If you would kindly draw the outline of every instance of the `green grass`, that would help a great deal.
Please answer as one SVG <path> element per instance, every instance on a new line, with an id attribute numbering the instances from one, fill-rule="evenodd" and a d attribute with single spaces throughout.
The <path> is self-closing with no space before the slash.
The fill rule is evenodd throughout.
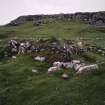
<path id="1" fill-rule="evenodd" d="M 76 75 L 73 73 L 69 72 L 70 79 L 66 81 L 66 80 L 61 79 L 61 75 L 63 72 L 59 74 L 60 73 L 58 73 L 54 75 L 48 76 L 46 72 L 47 72 L 47 70 L 50 65 L 46 63 L 36 62 L 32 60 L 32 58 L 26 55 L 24 56 L 18 56 L 17 59 L 13 60 L 10 59 L 6 62 L 0 65 L 0 105 L 59 105 L 104 105 L 105 101 L 105 89 L 104 91 L 105 85 L 105 72 L 100 72 L 90 73 L 82 75 Z M 38 73 L 37 74 L 33 73 L 32 74 L 32 69 L 37 69 L 38 71 Z"/>
<path id="2" fill-rule="evenodd" d="M 25 24 L 18 26 L 4 27 L 0 27 L 0 39 L 4 39 L 8 37 L 9 38 L 13 37 L 22 38 L 49 38 L 53 36 L 59 38 L 72 39 L 76 39 L 83 38 L 90 42 L 93 42 L 97 44 L 97 45 L 104 46 L 105 44 L 105 40 L 104 42 L 105 36 L 105 28 L 96 27 L 80 22 L 75 22 L 61 21 L 57 21 L 53 23 L 43 24 L 39 26 L 34 26 L 32 22 L 28 22 Z"/>
<path id="3" fill-rule="evenodd" d="M 76 75 L 72 70 L 68 71 L 70 78 L 69 80 L 65 80 L 61 79 L 61 75 L 63 74 L 63 71 L 55 73 L 54 75 L 49 75 L 46 73 L 48 69 L 51 65 L 47 63 L 43 62 L 37 62 L 33 60 L 31 56 L 27 55 L 16 56 L 18 57 L 15 59 L 9 58 L 0 60 L 0 105 L 105 105 L 105 64 L 101 65 L 99 70 L 95 72 L 83 74 L 81 75 Z M 32 22 L 27 23 L 20 26 L 8 27 L 0 27 L 0 53 L 7 42 L 10 38 L 16 37 L 20 39 L 25 38 L 49 38 L 53 37 L 78 40 L 80 37 L 85 39 L 84 41 L 104 47 L 105 45 L 105 30 L 104 28 L 102 29 L 98 27 L 94 27 L 80 22 L 72 22 L 56 21 L 58 22 L 48 24 L 44 24 L 40 26 L 33 26 Z M 98 62 L 105 61 L 104 57 L 100 55 L 92 53 L 88 53 L 84 56 L 86 57 L 82 56 L 80 58 L 84 60 L 91 59 L 93 63 Z M 39 73 L 32 73 L 32 69 L 37 69 Z M 78 56 L 74 57 L 77 58 Z"/>

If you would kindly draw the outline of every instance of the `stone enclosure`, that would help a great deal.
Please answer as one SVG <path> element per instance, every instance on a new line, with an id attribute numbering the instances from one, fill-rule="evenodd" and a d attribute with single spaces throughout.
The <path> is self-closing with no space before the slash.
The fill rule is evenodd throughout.
<path id="1" fill-rule="evenodd" d="M 101 54 L 103 57 L 105 54 L 105 49 L 98 47 L 94 45 L 93 46 L 83 42 L 83 41 L 65 40 L 61 40 L 53 39 L 55 40 L 48 39 L 44 40 L 42 39 L 34 41 L 32 40 L 23 40 L 13 39 L 9 41 L 4 51 L 4 56 L 7 57 L 13 57 L 11 58 L 16 59 L 16 56 L 22 54 L 30 54 L 33 59 L 38 61 L 50 63 L 52 65 L 53 63 L 53 66 L 47 70 L 49 74 L 50 72 L 60 70 L 60 68 L 70 69 L 74 69 L 77 73 L 80 73 L 85 70 L 86 71 L 90 71 L 92 69 L 98 69 L 98 65 L 93 63 L 87 64 L 85 62 L 81 62 L 81 60 L 76 60 L 72 57 L 75 56 L 80 56 L 85 53 L 91 52 Z"/>

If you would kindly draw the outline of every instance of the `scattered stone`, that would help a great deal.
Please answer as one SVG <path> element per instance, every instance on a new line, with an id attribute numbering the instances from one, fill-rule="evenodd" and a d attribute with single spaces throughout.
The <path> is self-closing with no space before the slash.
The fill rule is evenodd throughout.
<path id="1" fill-rule="evenodd" d="M 72 40 L 67 41 L 63 42 L 65 43 L 61 45 L 58 43 L 56 43 L 56 45 L 51 43 L 47 44 L 44 43 L 45 44 L 42 44 L 40 43 L 44 41 L 42 40 L 41 42 L 37 42 L 37 44 L 31 42 L 26 40 L 25 42 L 25 40 L 23 41 L 10 40 L 7 47 L 8 51 L 6 52 L 8 56 L 8 54 L 9 52 L 9 55 L 24 54 L 30 54 L 34 52 L 34 53 L 39 52 L 37 53 L 47 51 L 49 50 L 53 55 L 53 53 L 57 54 L 61 54 L 64 55 L 66 60 L 70 59 L 69 60 L 71 59 L 66 57 L 70 56 L 69 57 L 74 54 L 78 55 L 79 53 L 79 55 L 85 52 L 93 52 L 95 51 L 100 52 L 101 49 L 102 49 L 101 53 L 104 49 L 100 48 L 97 48 L 96 50 L 96 46 L 86 46 L 80 41 L 81 42 L 76 42 Z M 39 59 L 41 58 L 36 58 Z"/>
<path id="2" fill-rule="evenodd" d="M 77 44 L 79 47 L 83 47 L 83 46 L 82 42 L 78 42 Z"/>
<path id="3" fill-rule="evenodd" d="M 72 61 L 73 65 L 80 63 L 80 60 L 72 60 L 71 63 Z"/>
<path id="4" fill-rule="evenodd" d="M 38 56 L 34 58 L 34 60 L 41 61 L 41 62 L 45 61 L 45 57 L 42 57 Z"/>
<path id="5" fill-rule="evenodd" d="M 12 56 L 13 59 L 16 59 L 16 56 Z"/>
<path id="6" fill-rule="evenodd" d="M 92 64 L 88 65 L 84 63 L 81 63 L 80 60 L 73 60 L 70 62 L 55 62 L 53 63 L 53 67 L 51 67 L 48 69 L 48 73 L 52 73 L 57 71 L 61 69 L 62 68 L 70 69 L 70 68 L 75 70 L 77 74 L 78 73 L 82 73 L 84 71 L 88 71 L 95 70 L 99 68 L 97 64 Z"/>
<path id="7" fill-rule="evenodd" d="M 97 64 L 93 64 L 91 65 L 87 65 L 80 67 L 76 73 L 79 74 L 77 73 L 81 73 L 85 71 L 96 70 L 99 68 Z"/>
<path id="8" fill-rule="evenodd" d="M 58 67 L 58 68 L 62 67 L 63 63 L 64 62 L 61 62 L 57 61 L 59 62 L 54 62 L 53 65 L 54 67 Z"/>
<path id="9" fill-rule="evenodd" d="M 38 70 L 34 69 L 32 69 L 33 74 L 34 73 L 38 73 Z"/>
<path id="10" fill-rule="evenodd" d="M 94 51 L 102 55 L 105 55 L 105 49 L 102 48 L 100 47 L 97 47 L 97 46 L 92 46 L 88 44 L 87 46 L 83 44 L 85 44 L 80 41 L 80 42 L 76 42 L 77 41 L 69 40 L 70 41 L 67 40 L 64 42 L 64 44 L 61 45 L 61 44 L 58 43 L 58 42 L 56 43 L 56 42 L 53 42 L 53 45 L 52 42 L 48 42 L 48 44 L 46 44 L 47 43 L 40 39 L 40 41 L 39 42 L 33 43 L 29 41 L 26 41 L 24 40 L 24 41 L 16 41 L 16 40 L 11 40 L 11 41 L 10 40 L 7 47 L 7 49 L 10 49 L 8 51 L 6 51 L 4 53 L 5 56 L 7 56 L 9 55 L 12 56 L 13 59 L 16 59 L 16 56 L 17 54 L 29 54 L 30 53 L 30 54 L 33 54 L 32 56 L 33 56 L 34 60 L 36 60 L 36 61 L 41 61 L 42 63 L 43 61 L 47 61 L 48 63 L 50 63 L 50 61 L 52 61 L 51 63 L 54 62 L 53 64 L 53 67 L 51 67 L 48 69 L 48 73 L 53 73 L 55 72 L 62 69 L 61 68 L 65 68 L 65 69 L 74 69 L 76 73 L 77 72 L 77 73 L 81 73 L 82 71 L 90 71 L 94 69 L 98 69 L 98 65 L 97 64 L 90 64 L 90 65 L 88 65 L 84 63 L 81 63 L 81 61 L 80 60 L 73 60 L 71 61 L 72 58 L 71 58 L 71 55 L 77 54 L 76 55 L 81 54 L 82 52 L 89 52 L 89 51 L 92 52 Z M 32 72 L 37 72 L 36 70 L 33 69 Z M 69 57 L 70 57 L 70 59 L 68 60 Z M 36 55 L 34 55 L 34 52 Z M 57 59 L 57 57 L 60 57 Z M 52 59 L 55 59 L 52 61 Z M 56 60 L 58 60 L 57 62 Z M 55 60 L 56 62 L 54 62 Z M 53 56 L 54 53 L 54 56 Z M 36 50 L 38 50 L 36 51 Z M 47 56 L 47 55 L 49 55 Z M 51 56 L 49 57 L 49 56 Z M 49 58 L 51 58 L 49 59 Z M 62 59 L 62 58 L 64 58 Z M 49 40 L 50 41 L 50 40 Z M 45 52 L 44 51 L 45 51 Z M 44 53 L 43 52 L 44 52 Z M 41 54 L 40 53 L 41 53 Z M 40 54 L 40 55 L 39 55 Z M 56 55 L 57 54 L 57 55 Z M 56 56 L 55 56 L 56 55 Z M 57 57 L 56 57 L 57 56 Z"/>
<path id="11" fill-rule="evenodd" d="M 68 74 L 64 73 L 61 77 L 63 79 L 69 79 L 69 78 Z"/>
<path id="12" fill-rule="evenodd" d="M 50 74 L 55 72 L 61 69 L 58 67 L 51 67 L 49 68 L 47 73 Z"/>
<path id="13" fill-rule="evenodd" d="M 63 64 L 63 68 L 70 69 L 68 68 L 73 68 L 73 66 L 72 62 L 64 62 Z"/>

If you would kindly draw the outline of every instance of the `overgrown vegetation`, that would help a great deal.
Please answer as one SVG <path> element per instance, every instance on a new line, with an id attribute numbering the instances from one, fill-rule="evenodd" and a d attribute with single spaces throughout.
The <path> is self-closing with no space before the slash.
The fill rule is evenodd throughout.
<path id="1" fill-rule="evenodd" d="M 72 70 L 68 70 L 68 72 L 67 72 L 70 77 L 70 79 L 66 81 L 62 79 L 61 80 L 61 75 L 66 71 L 64 70 L 58 72 L 53 75 L 48 75 L 47 72 L 48 68 L 52 65 L 45 62 L 40 62 L 34 61 L 30 55 L 18 55 L 16 59 L 9 58 L 0 60 L 0 105 L 104 105 L 105 103 L 105 67 L 104 69 L 105 63 L 101 64 L 100 69 L 97 71 L 92 73 L 88 73 L 81 75 L 75 75 L 75 74 Z M 57 21 L 58 22 L 44 24 L 38 26 L 34 26 L 32 22 L 29 22 L 20 26 L 10 27 L 0 27 L 0 59 L 1 59 L 3 49 L 5 44 L 11 38 L 9 37 L 21 39 L 26 38 L 32 38 L 37 39 L 44 38 L 46 41 L 48 38 L 52 38 L 52 41 L 60 38 L 63 39 L 68 39 L 83 40 L 83 41 L 91 44 L 95 44 L 99 46 L 104 47 L 105 45 L 105 34 L 104 29 L 100 31 L 100 28 L 91 26 L 90 25 L 79 22 L 75 22 Z M 85 54 L 82 56 L 78 56 L 72 55 L 76 59 L 80 57 L 81 57 L 81 59 L 88 62 L 92 62 L 96 63 L 105 62 L 105 60 L 104 56 L 94 53 L 87 53 L 89 54 Z M 43 55 L 49 57 L 49 61 L 53 62 L 56 59 L 62 58 L 59 54 L 57 55 L 51 54 L 53 55 L 49 55 L 49 52 L 43 52 L 39 55 Z M 38 73 L 34 73 L 33 74 L 32 69 L 38 70 Z"/>

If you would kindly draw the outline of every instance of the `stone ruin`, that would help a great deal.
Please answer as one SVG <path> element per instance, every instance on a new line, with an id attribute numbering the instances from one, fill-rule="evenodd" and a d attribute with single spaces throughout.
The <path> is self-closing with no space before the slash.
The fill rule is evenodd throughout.
<path id="1" fill-rule="evenodd" d="M 4 52 L 4 56 L 9 57 L 13 57 L 11 58 L 16 59 L 16 55 L 19 54 L 31 54 L 34 60 L 41 61 L 41 62 L 45 61 L 53 65 L 52 67 L 48 69 L 48 73 L 50 73 L 54 72 L 58 70 L 61 70 L 61 68 L 68 69 L 73 69 L 76 73 L 80 73 L 84 71 L 88 71 L 96 69 L 98 69 L 98 65 L 96 64 L 91 64 L 81 63 L 81 61 L 79 60 L 75 60 L 70 56 L 75 55 L 81 55 L 82 53 L 89 52 L 98 52 L 103 54 L 103 51 L 105 54 L 105 49 L 102 49 L 96 46 L 90 46 L 86 44 L 82 44 L 84 43 L 80 41 L 78 42 L 77 42 L 73 40 L 65 40 L 63 44 L 62 44 L 58 41 L 53 41 L 53 42 L 49 40 L 43 41 L 35 41 L 35 42 L 31 40 L 22 40 L 24 41 L 18 40 L 10 40 L 7 45 L 6 50 Z M 43 51 L 50 52 L 45 55 L 41 55 L 40 55 L 42 51 L 42 54 L 45 52 Z M 52 57 L 49 60 L 48 56 Z M 58 56 L 63 59 L 56 58 L 58 57 Z M 58 54 L 57 56 L 52 56 L 55 55 Z M 55 58 L 54 59 L 54 60 L 51 59 Z"/>
<path id="2" fill-rule="evenodd" d="M 78 74 L 79 74 L 85 71 L 85 72 L 89 71 L 96 70 L 99 68 L 98 65 L 99 64 L 91 64 L 81 63 L 81 61 L 79 60 L 73 60 L 70 62 L 61 62 L 57 61 L 59 62 L 54 62 L 52 68 L 51 66 L 48 70 L 48 74 L 54 73 L 55 72 L 61 70 L 61 68 L 67 69 L 71 70 L 72 69 Z"/>
<path id="3" fill-rule="evenodd" d="M 70 57 L 70 56 L 75 54 L 76 55 L 80 55 L 85 52 L 93 52 L 103 55 L 105 55 L 105 49 L 100 47 L 95 46 L 97 45 L 92 45 L 86 44 L 81 41 L 77 41 L 79 42 L 72 40 L 65 40 L 63 43 L 58 40 L 59 41 L 55 41 L 49 42 L 51 41 L 50 39 L 45 41 L 41 39 L 39 42 L 31 40 L 10 40 L 7 45 L 6 49 L 5 53 L 4 51 L 5 56 L 11 56 L 19 54 L 31 54 L 38 53 L 42 52 L 47 51 L 53 54 L 60 54 L 66 57 Z"/>

